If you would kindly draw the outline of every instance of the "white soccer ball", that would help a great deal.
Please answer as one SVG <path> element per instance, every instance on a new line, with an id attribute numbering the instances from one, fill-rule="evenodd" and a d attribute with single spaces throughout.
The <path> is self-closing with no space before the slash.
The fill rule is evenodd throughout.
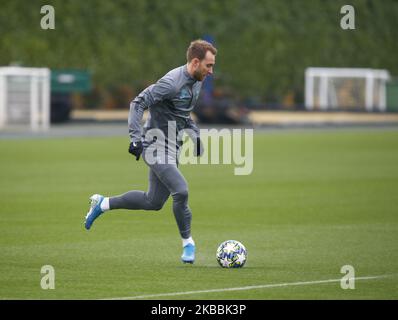
<path id="1" fill-rule="evenodd" d="M 243 244 L 238 241 L 234 240 L 227 240 L 220 244 L 217 250 L 216 255 L 217 260 L 220 266 L 224 268 L 239 268 L 243 267 L 246 262 L 247 258 L 247 251 Z"/>

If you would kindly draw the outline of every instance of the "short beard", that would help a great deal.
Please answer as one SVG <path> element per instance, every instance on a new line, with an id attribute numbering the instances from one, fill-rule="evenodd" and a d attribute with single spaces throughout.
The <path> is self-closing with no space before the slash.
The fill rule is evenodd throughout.
<path id="1" fill-rule="evenodd" d="M 196 79 L 194 80 L 201 81 L 205 78 L 204 77 L 200 71 L 198 70 L 196 70 L 193 75 L 194 78 Z"/>

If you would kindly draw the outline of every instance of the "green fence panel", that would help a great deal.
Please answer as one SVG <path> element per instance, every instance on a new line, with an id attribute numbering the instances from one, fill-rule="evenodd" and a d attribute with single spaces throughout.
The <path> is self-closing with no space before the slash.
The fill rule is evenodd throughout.
<path id="1" fill-rule="evenodd" d="M 387 111 L 398 111 L 398 79 L 394 79 L 394 80 L 387 83 L 386 90 L 386 95 Z"/>
<path id="2" fill-rule="evenodd" d="M 86 93 L 90 91 L 92 87 L 91 75 L 89 72 L 82 70 L 76 70 L 66 69 L 64 70 L 51 70 L 51 92 L 56 93 Z"/>

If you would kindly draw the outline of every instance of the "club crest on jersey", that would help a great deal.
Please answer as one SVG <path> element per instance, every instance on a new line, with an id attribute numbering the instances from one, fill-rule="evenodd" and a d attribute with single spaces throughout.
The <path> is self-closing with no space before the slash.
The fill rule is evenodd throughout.
<path id="1" fill-rule="evenodd" d="M 189 90 L 185 88 L 184 87 L 181 91 L 179 98 L 180 99 L 184 99 L 191 98 L 191 96 Z"/>

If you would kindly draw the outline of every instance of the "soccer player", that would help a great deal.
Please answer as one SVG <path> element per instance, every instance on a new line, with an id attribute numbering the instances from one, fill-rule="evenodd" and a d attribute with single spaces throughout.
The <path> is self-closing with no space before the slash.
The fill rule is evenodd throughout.
<path id="1" fill-rule="evenodd" d="M 181 144 L 176 138 L 181 130 L 190 129 L 190 136 L 195 145 L 195 155 L 200 156 L 203 150 L 198 128 L 190 116 L 198 98 L 203 81 L 207 75 L 212 75 L 217 49 L 211 44 L 201 39 L 192 41 L 186 52 L 187 64 L 174 69 L 169 72 L 156 83 L 151 85 L 144 90 L 131 102 L 128 122 L 130 139 L 129 152 L 139 160 L 141 155 L 149 168 L 149 184 L 148 191 L 130 191 L 118 196 L 107 197 L 97 194 L 90 196 L 91 204 L 85 220 L 85 227 L 88 231 L 96 218 L 106 211 L 116 209 L 145 210 L 160 210 L 171 194 L 173 201 L 173 211 L 182 240 L 183 252 L 181 259 L 183 263 L 194 263 L 195 257 L 195 244 L 191 234 L 191 224 L 192 214 L 188 204 L 188 187 L 187 182 L 178 168 L 178 150 Z M 149 115 L 142 129 L 141 122 L 145 109 L 149 109 Z M 166 138 L 157 140 L 160 135 L 148 134 L 158 129 Z M 165 148 L 157 148 L 154 152 L 152 147 L 162 141 Z M 168 138 L 170 131 L 175 131 L 172 139 Z"/>

